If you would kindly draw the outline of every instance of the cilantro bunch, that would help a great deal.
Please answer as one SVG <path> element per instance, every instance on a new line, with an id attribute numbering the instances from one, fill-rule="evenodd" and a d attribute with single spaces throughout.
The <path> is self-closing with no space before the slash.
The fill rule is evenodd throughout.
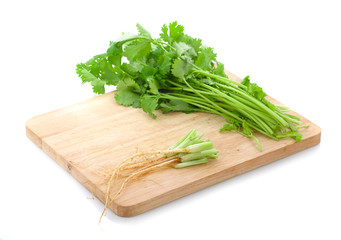
<path id="1" fill-rule="evenodd" d="M 305 126 L 300 126 L 300 117 L 287 113 L 288 109 L 284 107 L 275 105 L 266 99 L 267 94 L 256 83 L 251 83 L 248 76 L 238 83 L 228 78 L 224 71 L 224 65 L 216 60 L 217 55 L 211 47 L 203 45 L 201 39 L 194 38 L 184 33 L 184 27 L 175 21 L 168 25 L 163 25 L 159 38 L 152 38 L 151 34 L 137 23 L 138 34 L 123 34 L 115 41 L 110 43 L 106 53 L 95 56 L 86 62 L 78 64 L 76 70 L 83 83 L 87 82 L 91 83 L 94 92 L 98 94 L 105 94 L 105 85 L 115 85 L 118 91 L 115 95 L 116 103 L 141 109 L 155 119 L 154 110 L 159 109 L 164 113 L 179 111 L 187 113 L 196 112 L 207 112 L 225 117 L 227 122 L 220 131 L 233 130 L 247 137 L 254 138 L 260 150 L 262 149 L 258 139 L 252 134 L 255 130 L 273 139 L 277 140 L 281 138 L 290 137 L 300 141 L 303 135 L 296 130 Z"/>

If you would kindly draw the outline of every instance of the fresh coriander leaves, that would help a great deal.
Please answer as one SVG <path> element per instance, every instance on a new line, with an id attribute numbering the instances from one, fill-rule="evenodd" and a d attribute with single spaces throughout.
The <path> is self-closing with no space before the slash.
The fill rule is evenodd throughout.
<path id="1" fill-rule="evenodd" d="M 156 117 L 153 113 L 153 112 L 158 106 L 159 96 L 157 95 L 149 95 L 145 94 L 141 99 L 141 106 L 144 112 L 149 113 L 152 118 L 156 118 Z"/>
<path id="2" fill-rule="evenodd" d="M 172 72 L 173 76 L 174 76 L 180 79 L 180 80 L 184 78 L 189 72 L 191 69 L 191 64 L 186 61 L 179 59 L 175 59 L 173 64 L 172 67 Z"/>
<path id="3" fill-rule="evenodd" d="M 83 83 L 89 82 L 92 86 L 94 92 L 98 94 L 104 94 L 106 85 L 115 85 L 118 91 L 115 95 L 116 102 L 121 105 L 141 108 L 153 118 L 157 118 L 153 111 L 159 109 L 164 113 L 179 111 L 187 113 L 199 111 L 217 114 L 224 117 L 228 122 L 220 131 L 235 131 L 244 136 L 254 138 L 261 151 L 260 143 L 253 133 L 257 131 L 269 137 L 277 140 L 286 137 L 291 137 L 298 141 L 302 140 L 302 134 L 297 130 L 307 126 L 300 126 L 299 117 L 286 113 L 287 109 L 275 105 L 266 99 L 266 94 L 261 87 L 251 82 L 249 76 L 245 77 L 240 84 L 229 79 L 224 70 L 224 65 L 216 60 L 217 55 L 211 47 L 202 45 L 202 40 L 190 36 L 184 33 L 184 27 L 175 22 L 162 26 L 159 38 L 153 38 L 150 32 L 139 24 L 136 25 L 138 34 L 123 33 L 116 41 L 110 43 L 106 53 L 95 56 L 88 61 L 77 65 L 76 71 Z"/>

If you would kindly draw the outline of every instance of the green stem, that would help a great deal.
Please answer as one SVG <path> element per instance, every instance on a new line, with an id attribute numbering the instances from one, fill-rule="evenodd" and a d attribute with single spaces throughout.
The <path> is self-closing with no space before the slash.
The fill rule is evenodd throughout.
<path id="1" fill-rule="evenodd" d="M 267 122 L 271 123 L 272 124 L 276 124 L 276 121 L 272 118 L 271 117 L 268 113 L 260 110 L 259 109 L 253 102 L 250 102 L 234 93 L 230 93 L 231 95 L 232 96 L 239 101 L 250 107 L 254 113 L 258 115 L 258 116 L 262 118 Z"/>
<path id="2" fill-rule="evenodd" d="M 229 115 L 230 113 L 224 109 L 222 108 L 218 105 L 212 101 L 210 100 L 206 97 L 193 88 L 186 80 L 187 79 L 183 79 L 187 86 L 190 88 L 197 94 L 208 102 L 212 104 L 215 107 L 221 111 L 224 112 Z"/>
<path id="3" fill-rule="evenodd" d="M 184 97 L 180 97 L 172 96 L 168 94 L 162 94 L 161 93 L 160 98 L 177 100 L 186 102 L 199 108 L 198 111 L 216 114 L 221 116 L 225 118 L 226 119 L 231 119 L 236 122 L 242 123 L 244 120 L 237 115 L 233 113 L 226 110 L 223 112 L 227 112 L 227 114 L 223 113 L 216 109 L 211 108 L 213 106 L 208 103 L 204 101 L 197 101 L 190 99 L 186 98 L 185 94 Z M 251 122 L 248 122 L 248 125 L 257 131 L 275 140 L 279 140 L 277 138 L 269 134 Z"/>
<path id="4" fill-rule="evenodd" d="M 180 146 L 182 146 L 183 142 L 188 141 L 186 140 L 196 135 L 196 129 L 192 129 L 190 132 L 181 139 L 169 149 L 172 150 L 170 149 L 175 149 L 179 148 L 179 145 Z M 180 148 L 181 148 L 183 147 L 180 147 Z"/>
<path id="5" fill-rule="evenodd" d="M 202 158 L 204 159 L 200 159 L 193 161 L 185 162 L 177 164 L 173 167 L 178 168 L 182 168 L 190 166 L 197 165 L 205 163 L 209 162 L 208 161 L 208 159 L 206 158 Z"/>
<path id="6" fill-rule="evenodd" d="M 259 114 L 253 110 L 253 109 L 246 105 L 245 105 L 232 97 L 222 92 L 217 89 L 196 80 L 193 80 L 194 82 L 215 92 L 221 97 L 223 98 L 226 103 L 230 104 L 231 101 L 234 105 L 233 105 L 237 111 L 241 112 L 243 115 L 255 121 L 256 122 L 259 122 L 250 114 L 251 112 L 254 114 Z M 266 127 L 266 129 L 269 129 L 269 133 L 272 133 L 272 131 L 270 128 Z M 260 124 L 258 123 L 259 125 L 263 126 L 266 124 Z M 262 116 L 261 113 L 260 116 Z M 225 101 L 228 100 L 227 102 Z"/>
<path id="7" fill-rule="evenodd" d="M 242 84 L 232 80 L 228 78 L 213 74 L 210 73 L 206 71 L 202 70 L 194 70 L 193 72 L 199 73 L 200 74 L 214 79 L 217 80 L 222 83 L 227 84 L 231 86 L 231 83 L 234 88 L 235 86 L 233 85 L 235 85 L 243 89 L 247 89 L 247 87 L 246 86 Z"/>
<path id="8" fill-rule="evenodd" d="M 228 90 L 234 91 L 240 94 L 246 98 L 248 100 L 254 103 L 255 104 L 270 115 L 274 117 L 282 126 L 288 126 L 288 123 L 275 112 L 270 109 L 257 99 L 252 96 L 251 96 L 245 92 L 238 89 L 227 86 L 217 83 L 217 85 Z"/>
<path id="9" fill-rule="evenodd" d="M 184 154 L 184 155 L 179 158 L 181 158 L 181 162 L 185 162 L 192 161 L 196 159 L 199 159 L 207 157 L 213 155 L 217 154 L 219 151 L 215 149 L 208 149 L 210 150 L 206 150 L 199 152 L 187 154 Z"/>
<path id="10" fill-rule="evenodd" d="M 244 110 L 243 113 L 251 118 L 256 122 L 261 122 L 258 124 L 264 127 L 262 128 L 270 134 L 273 134 L 273 131 L 270 126 L 268 126 L 267 122 L 274 124 L 276 124 L 276 122 L 271 118 L 264 113 L 254 109 L 250 108 L 246 109 L 251 112 L 255 115 L 257 115 L 258 116 L 254 116 L 248 115 Z M 232 107 L 228 101 L 227 103 L 225 99 L 217 98 L 217 99 L 226 103 L 221 103 L 217 102 L 218 105 L 224 107 L 225 109 L 234 110 L 233 105 Z M 206 92 L 201 90 L 195 90 L 201 94 L 205 94 L 217 97 L 221 97 L 218 94 L 210 92 Z M 193 92 L 192 89 L 188 88 L 186 89 L 182 88 L 181 90 L 190 91 L 188 92 Z M 179 96 L 183 96 L 183 94 L 177 93 L 170 93 L 170 94 Z M 188 97 L 197 100 L 197 98 L 193 96 L 189 95 L 185 95 Z M 254 119 L 254 118 L 258 119 L 258 121 Z M 240 108 L 239 111 L 241 111 Z M 181 89 L 176 89 L 179 90 Z"/>
<path id="11" fill-rule="evenodd" d="M 296 120 L 298 119 L 296 118 L 301 119 L 297 116 L 285 113 L 278 111 L 278 114 L 283 118 L 290 122 L 292 122 L 298 125 L 302 123 L 303 122 Z"/>

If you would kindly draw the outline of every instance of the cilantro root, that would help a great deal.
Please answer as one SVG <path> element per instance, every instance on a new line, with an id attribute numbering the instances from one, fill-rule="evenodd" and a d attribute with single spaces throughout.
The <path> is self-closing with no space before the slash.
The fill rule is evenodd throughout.
<path id="1" fill-rule="evenodd" d="M 172 166 L 177 169 L 205 163 L 207 163 L 210 158 L 217 158 L 218 150 L 214 149 L 213 143 L 209 140 L 201 140 L 203 134 L 199 135 L 196 135 L 196 129 L 193 129 L 176 143 L 167 150 L 146 152 L 138 153 L 121 162 L 112 172 L 108 181 L 105 196 L 105 206 L 101 216 L 100 221 L 107 209 L 122 193 L 128 184 L 139 177 L 152 171 L 167 166 Z M 120 186 L 118 191 L 112 196 L 112 186 L 117 182 L 120 177 L 124 178 L 123 182 Z M 111 195 L 111 199 L 109 199 Z"/>
<path id="2" fill-rule="evenodd" d="M 141 25 L 137 24 L 138 34 L 124 34 L 111 44 L 105 53 L 95 56 L 86 62 L 77 65 L 76 71 L 83 83 L 89 82 L 92 86 L 93 91 L 98 94 L 105 94 L 105 86 L 115 85 L 118 91 L 115 95 L 115 100 L 119 104 L 136 108 L 141 108 L 153 118 L 157 118 L 153 111 L 159 109 L 164 113 L 179 111 L 186 113 L 197 112 L 205 112 L 219 115 L 225 118 L 228 123 L 222 127 L 220 131 L 234 131 L 244 136 L 254 139 L 260 151 L 262 150 L 260 143 L 253 133 L 257 131 L 275 140 L 288 137 L 294 138 L 297 142 L 302 140 L 302 134 L 297 130 L 307 126 L 301 126 L 300 117 L 287 113 L 290 110 L 282 106 L 276 106 L 265 98 L 267 95 L 259 85 L 250 82 L 249 75 L 239 83 L 232 80 L 224 73 L 224 65 L 216 60 L 217 55 L 211 47 L 204 46 L 201 39 L 194 38 L 184 33 L 184 27 L 174 22 L 167 25 L 163 25 L 159 37 L 155 38 Z"/>

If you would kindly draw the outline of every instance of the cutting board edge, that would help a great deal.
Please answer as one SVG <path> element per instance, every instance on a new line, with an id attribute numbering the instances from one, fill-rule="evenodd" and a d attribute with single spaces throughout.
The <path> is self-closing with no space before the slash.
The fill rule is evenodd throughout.
<path id="1" fill-rule="evenodd" d="M 260 156 L 241 163 L 230 168 L 223 169 L 222 171 L 207 176 L 198 180 L 169 191 L 143 202 L 131 205 L 118 205 L 114 203 L 109 207 L 116 215 L 123 217 L 132 217 L 180 198 L 205 188 L 252 170 L 278 160 L 316 145 L 320 143 L 321 135 L 321 128 L 314 124 L 317 128 L 318 132 L 310 137 L 304 139 L 300 142 L 296 142 L 285 147 L 272 151 Z M 59 165 L 65 169 L 68 172 L 90 192 L 103 203 L 104 201 L 104 194 L 74 165 L 66 160 L 59 154 L 41 138 L 30 129 L 28 124 L 26 124 L 26 136 L 38 146 Z"/>
<path id="2" fill-rule="evenodd" d="M 103 193 L 80 171 L 77 167 L 72 164 L 74 163 L 69 162 L 65 159 L 59 154 L 50 146 L 43 140 L 47 137 L 42 138 L 31 129 L 30 128 L 30 120 L 35 118 L 30 118 L 32 119 L 27 120 L 25 124 L 26 136 L 34 143 L 40 148 L 42 149 L 45 154 L 46 154 L 73 177 L 84 187 L 94 196 L 98 199 L 103 203 L 105 197 Z M 117 212 L 115 204 L 110 207 L 113 212 Z"/>
<path id="3" fill-rule="evenodd" d="M 169 191 L 140 203 L 132 205 L 120 205 L 110 206 L 110 209 L 115 212 L 118 216 L 125 217 L 132 217 L 158 207 L 175 200 L 211 186 L 247 172 L 289 156 L 293 154 L 315 146 L 319 144 L 321 139 L 321 130 L 316 134 L 299 142 L 296 142 L 285 147 L 267 153 L 256 158 L 251 159 L 238 164 L 230 168 L 227 168 L 219 172 L 207 176 L 173 190 Z M 276 158 L 272 157 L 276 155 Z"/>
<path id="4" fill-rule="evenodd" d="M 94 196 L 100 201 L 104 204 L 104 201 L 105 197 L 104 192 L 101 191 L 81 170 L 81 168 L 78 168 L 72 161 L 68 161 L 60 154 L 56 151 L 47 143 L 42 139 L 41 149 L 60 166 L 69 173 L 73 177 Z M 110 208 L 113 212 L 117 213 L 117 207 L 114 203 Z"/>
<path id="5" fill-rule="evenodd" d="M 29 126 L 29 121 L 30 120 L 26 121 L 25 126 L 26 136 L 34 143 L 40 148 L 42 148 L 42 140 Z"/>

